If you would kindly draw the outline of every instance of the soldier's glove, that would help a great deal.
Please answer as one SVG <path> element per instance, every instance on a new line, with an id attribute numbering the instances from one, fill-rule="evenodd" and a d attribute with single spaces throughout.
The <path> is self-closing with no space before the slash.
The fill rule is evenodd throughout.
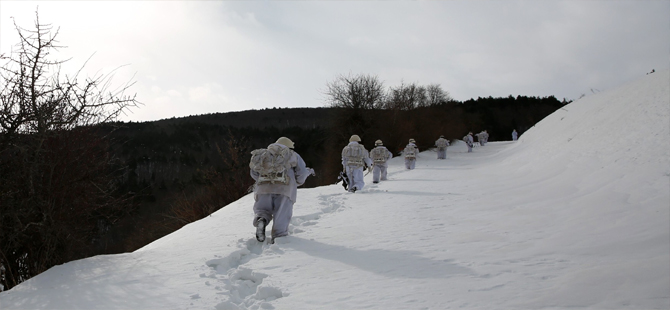
<path id="1" fill-rule="evenodd" d="M 316 176 L 315 171 L 313 168 L 308 168 L 308 170 L 310 173 L 310 175 L 315 176 Z"/>

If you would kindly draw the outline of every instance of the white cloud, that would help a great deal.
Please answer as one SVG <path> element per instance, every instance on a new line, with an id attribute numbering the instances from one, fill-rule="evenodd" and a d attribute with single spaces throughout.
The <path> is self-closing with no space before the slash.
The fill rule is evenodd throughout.
<path id="1" fill-rule="evenodd" d="M 205 86 L 201 86 L 190 88 L 188 92 L 189 94 L 189 100 L 194 103 L 208 102 L 211 100 L 212 94 L 211 85 L 203 85 Z"/>
<path id="2" fill-rule="evenodd" d="M 181 97 L 181 93 L 178 91 L 174 90 L 170 90 L 166 93 L 170 96 L 173 97 Z"/>

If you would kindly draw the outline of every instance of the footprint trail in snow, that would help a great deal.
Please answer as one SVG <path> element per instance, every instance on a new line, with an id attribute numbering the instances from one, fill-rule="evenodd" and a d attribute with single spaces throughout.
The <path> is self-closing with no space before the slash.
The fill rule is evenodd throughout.
<path id="1" fill-rule="evenodd" d="M 276 286 L 269 283 L 267 274 L 250 269 L 247 263 L 258 257 L 272 255 L 280 255 L 284 253 L 280 246 L 282 242 L 288 242 L 281 238 L 277 239 L 277 244 L 269 244 L 269 240 L 261 243 L 254 238 L 239 239 L 237 243 L 238 249 L 224 257 L 219 257 L 209 260 L 205 264 L 209 267 L 208 272 L 199 275 L 203 278 L 212 279 L 206 281 L 206 286 L 214 286 L 217 295 L 221 296 L 222 301 L 215 305 L 214 309 L 220 310 L 265 309 L 275 309 L 270 302 L 274 300 L 288 296 L 289 293 Z M 318 196 L 321 207 L 319 211 L 314 213 L 292 217 L 288 232 L 292 235 L 300 234 L 311 226 L 316 225 L 322 216 L 342 210 L 345 204 L 346 196 L 340 192 L 339 194 L 323 195 Z M 254 233 L 250 229 L 250 234 Z"/>

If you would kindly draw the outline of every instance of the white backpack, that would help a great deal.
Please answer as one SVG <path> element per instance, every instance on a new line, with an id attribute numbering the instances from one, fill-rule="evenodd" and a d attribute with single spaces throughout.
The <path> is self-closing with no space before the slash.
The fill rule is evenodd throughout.
<path id="1" fill-rule="evenodd" d="M 348 145 L 343 149 L 342 153 L 342 157 L 347 159 L 347 166 L 356 166 L 361 167 L 365 165 L 363 160 L 364 154 L 364 147 L 359 144 L 357 145 Z"/>
<path id="2" fill-rule="evenodd" d="M 271 145 L 264 149 L 258 149 L 251 152 L 252 155 L 251 160 L 249 165 L 252 170 L 260 174 L 256 184 L 273 184 L 277 183 L 284 184 L 289 184 L 289 178 L 286 171 L 291 167 L 290 160 L 292 153 L 290 149 L 286 147 L 282 147 L 278 145 Z"/>
<path id="3" fill-rule="evenodd" d="M 411 145 L 407 145 L 403 152 L 405 158 L 416 158 L 416 148 L 415 146 L 410 144 Z"/>
<path id="4" fill-rule="evenodd" d="M 387 158 L 387 150 L 383 147 L 376 147 L 371 151 L 370 155 L 374 162 L 377 163 L 382 163 L 386 162 Z"/>
<path id="5" fill-rule="evenodd" d="M 447 139 L 441 138 L 437 140 L 437 147 L 440 148 L 446 148 L 448 145 L 448 141 L 446 140 Z"/>

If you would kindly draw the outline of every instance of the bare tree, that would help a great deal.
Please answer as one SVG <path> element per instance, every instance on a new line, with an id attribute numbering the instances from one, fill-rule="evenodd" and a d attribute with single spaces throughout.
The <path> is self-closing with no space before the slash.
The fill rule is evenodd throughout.
<path id="1" fill-rule="evenodd" d="M 401 83 L 401 85 L 397 87 L 391 87 L 390 92 L 385 105 L 386 109 L 408 111 L 420 106 L 426 106 L 425 102 L 427 101 L 426 92 L 426 88 L 415 83 L 407 84 Z"/>
<path id="2" fill-rule="evenodd" d="M 64 61 L 50 59 L 51 53 L 63 47 L 57 44 L 58 31 L 48 24 L 41 24 L 36 11 L 34 30 L 27 30 L 14 24 L 20 38 L 15 51 L 1 59 L 6 62 L 0 69 L 0 208 L 0 290 L 8 289 L 55 265 L 84 256 L 96 238 L 108 228 L 123 211 L 125 199 L 115 192 L 115 177 L 112 165 L 114 159 L 109 155 L 107 142 L 94 125 L 114 120 L 127 109 L 138 105 L 135 97 L 122 95 L 132 84 L 128 83 L 116 89 L 111 89 L 111 75 L 103 75 L 80 79 L 81 68 L 74 76 L 64 76 L 59 72 Z"/>
<path id="3" fill-rule="evenodd" d="M 36 13 L 35 30 L 26 30 L 14 24 L 20 36 L 17 54 L 2 58 L 9 61 L 0 69 L 0 77 L 3 83 L 0 98 L 1 109 L 0 124 L 7 136 L 16 133 L 33 133 L 44 134 L 49 131 L 66 129 L 115 120 L 123 111 L 138 104 L 134 97 L 122 95 L 132 84 L 127 84 L 117 89 L 110 90 L 111 82 L 110 75 L 105 76 L 101 75 L 79 81 L 79 72 L 72 77 L 60 76 L 60 65 L 66 61 L 56 61 L 49 58 L 51 52 L 63 47 L 57 45 L 58 29 L 52 34 L 52 27 L 48 24 L 40 24 Z"/>
<path id="4" fill-rule="evenodd" d="M 353 109 L 378 109 L 382 107 L 384 96 L 384 91 L 383 82 L 380 81 L 377 76 L 367 75 L 348 76 L 340 75 L 333 81 L 328 83 L 326 93 L 328 97 L 327 101 L 333 107 L 337 107 Z"/>
<path id="5" fill-rule="evenodd" d="M 363 137 L 370 128 L 374 126 L 376 120 L 373 116 L 374 111 L 382 108 L 385 94 L 383 84 L 376 76 L 360 74 L 355 76 L 348 76 L 340 75 L 334 81 L 327 83 L 327 103 L 332 107 L 338 108 L 335 113 L 332 126 L 335 138 L 335 143 L 340 143 L 346 141 L 352 133 Z"/>
<path id="6" fill-rule="evenodd" d="M 453 100 L 453 99 L 448 92 L 443 90 L 439 84 L 431 84 L 426 87 L 426 106 L 434 106 L 446 103 Z"/>

